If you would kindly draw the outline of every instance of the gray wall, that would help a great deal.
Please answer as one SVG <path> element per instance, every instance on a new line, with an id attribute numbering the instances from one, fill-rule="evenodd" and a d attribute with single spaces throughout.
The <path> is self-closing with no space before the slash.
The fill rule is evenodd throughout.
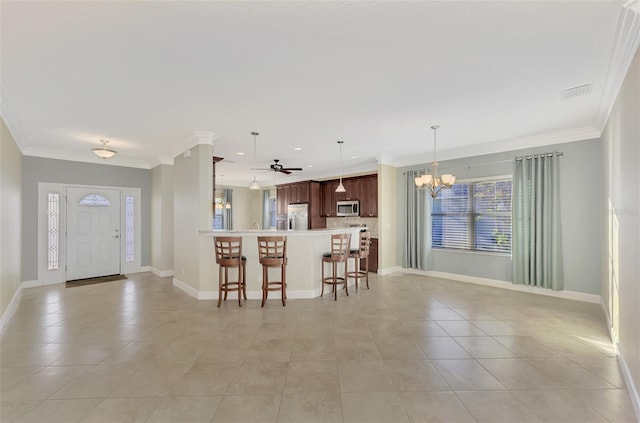
<path id="1" fill-rule="evenodd" d="M 21 239 L 20 235 L 22 214 L 21 193 L 21 177 L 22 155 L 6 125 L 4 119 L 0 118 L 0 317 L 5 317 L 5 313 L 16 294 L 22 281 L 21 271 L 21 253 L 20 249 Z"/>
<path id="2" fill-rule="evenodd" d="M 458 180 L 482 178 L 512 174 L 512 159 L 518 156 L 544 152 L 559 151 L 564 153 L 560 163 L 561 178 L 560 187 L 562 198 L 561 211 L 563 251 L 565 279 L 565 290 L 594 294 L 600 294 L 600 256 L 601 252 L 600 229 L 603 221 L 601 206 L 603 200 L 602 167 L 602 142 L 598 139 L 589 140 L 465 158 L 440 162 L 439 173 L 454 173 Z M 444 250 L 434 250 L 431 270 L 505 281 L 512 281 L 511 256 Z M 409 170 L 424 169 L 431 164 L 399 168 L 398 192 L 404 192 L 405 176 L 401 174 Z M 406 211 L 403 202 L 399 201 L 399 228 L 404 228 Z M 397 254 L 398 263 L 402 263 L 402 246 L 405 240 L 399 239 Z"/>
<path id="3" fill-rule="evenodd" d="M 150 216 L 151 184 L 151 170 L 116 166 L 24 156 L 22 171 L 22 203 L 23 209 L 22 232 L 22 276 L 24 281 L 37 280 L 37 260 L 38 236 L 37 232 L 38 190 L 38 182 L 121 187 L 133 187 L 141 189 L 142 211 L 141 219 L 142 223 L 141 266 L 150 266 L 151 220 Z"/>

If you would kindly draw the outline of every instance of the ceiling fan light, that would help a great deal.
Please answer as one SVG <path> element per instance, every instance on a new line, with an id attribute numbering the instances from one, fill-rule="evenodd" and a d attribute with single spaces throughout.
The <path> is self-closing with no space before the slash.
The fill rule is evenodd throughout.
<path id="1" fill-rule="evenodd" d="M 107 140 L 100 140 L 101 144 L 102 142 L 102 147 L 92 149 L 93 153 L 97 156 L 103 159 L 111 158 L 112 157 L 116 154 L 116 151 L 106 148 L 106 144 L 107 145 L 109 141 Z"/>
<path id="2" fill-rule="evenodd" d="M 261 187 L 258 182 L 254 179 L 249 189 L 252 190 L 260 190 L 261 188 Z"/>

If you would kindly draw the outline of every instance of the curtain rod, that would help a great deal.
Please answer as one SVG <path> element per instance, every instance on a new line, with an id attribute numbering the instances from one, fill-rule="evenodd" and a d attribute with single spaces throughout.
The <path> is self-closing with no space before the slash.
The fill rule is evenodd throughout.
<path id="1" fill-rule="evenodd" d="M 520 161 L 524 158 L 528 160 L 543 155 L 550 157 L 554 154 L 558 156 L 558 157 L 562 157 L 564 153 L 562 152 L 556 152 L 552 153 L 545 153 L 535 154 L 530 156 L 516 157 L 512 159 L 507 159 L 475 163 L 472 164 L 474 166 L 480 166 L 485 165 L 502 163 L 511 162 L 514 160 Z M 467 165 L 451 166 L 447 166 L 448 169 L 452 169 L 464 167 L 470 168 L 471 164 L 465 164 Z M 425 172 L 428 170 L 426 169 L 418 169 L 412 170 L 418 172 Z M 403 172 L 403 175 L 406 175 L 406 172 Z"/>

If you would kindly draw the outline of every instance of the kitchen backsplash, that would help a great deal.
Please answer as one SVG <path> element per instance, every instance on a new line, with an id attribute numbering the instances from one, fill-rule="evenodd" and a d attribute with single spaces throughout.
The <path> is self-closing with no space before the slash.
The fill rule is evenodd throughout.
<path id="1" fill-rule="evenodd" d="M 338 228 L 347 227 L 355 225 L 366 226 L 370 229 L 371 235 L 372 237 L 377 238 L 378 236 L 378 218 L 354 217 L 327 217 L 326 220 L 326 228 Z"/>

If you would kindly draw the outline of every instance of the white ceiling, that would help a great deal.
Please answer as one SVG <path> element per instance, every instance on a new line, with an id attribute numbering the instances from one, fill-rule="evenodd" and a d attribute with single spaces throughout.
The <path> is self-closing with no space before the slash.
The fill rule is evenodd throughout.
<path id="1" fill-rule="evenodd" d="M 194 144 L 213 140 L 215 155 L 226 158 L 219 166 L 225 183 L 248 186 L 252 180 L 253 141 L 250 131 L 258 131 L 256 163 L 262 168 L 278 157 L 285 166 L 302 167 L 306 170 L 290 176 L 257 173 L 263 185 L 338 175 L 338 138 L 343 140 L 344 173 L 375 169 L 378 162 L 403 166 L 432 160 L 433 138 L 429 126 L 439 124 L 438 157 L 449 158 L 599 136 L 624 70 L 611 65 L 624 1 L 406 2 L 182 2 L 2 1 L 0 7 L 2 113 L 23 154 L 102 163 L 89 151 L 105 138 L 119 154 L 107 163 L 147 168 L 167 162 Z M 560 91 L 586 83 L 593 84 L 591 94 L 562 102 Z"/>

